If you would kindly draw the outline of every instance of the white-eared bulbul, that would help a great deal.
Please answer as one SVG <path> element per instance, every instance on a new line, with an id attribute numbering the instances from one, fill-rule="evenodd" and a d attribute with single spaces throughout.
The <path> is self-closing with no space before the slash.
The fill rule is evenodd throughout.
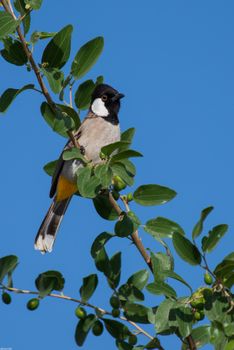
<path id="1" fill-rule="evenodd" d="M 101 162 L 100 155 L 101 148 L 106 145 L 116 142 L 120 140 L 120 131 L 118 115 L 120 107 L 120 99 L 125 96 L 120 93 L 109 85 L 103 84 L 99 84 L 95 89 L 92 95 L 89 111 L 81 124 L 79 129 L 74 135 L 86 156 L 94 165 Z M 79 168 L 84 166 L 81 160 L 73 160 L 63 161 L 62 153 L 57 163 L 55 171 L 52 179 L 52 183 L 49 197 L 53 197 L 53 201 L 40 227 L 35 240 L 35 249 L 39 250 L 43 253 L 52 251 L 54 242 L 60 225 L 69 203 L 74 193 L 78 192 L 77 184 L 76 173 Z M 63 151 L 75 146 L 70 140 L 66 145 Z"/>

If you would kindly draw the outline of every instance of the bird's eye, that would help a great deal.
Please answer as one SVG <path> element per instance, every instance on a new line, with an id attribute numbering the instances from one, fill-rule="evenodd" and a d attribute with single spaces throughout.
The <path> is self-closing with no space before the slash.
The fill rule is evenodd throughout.
<path id="1" fill-rule="evenodd" d="M 108 98 L 107 95 L 103 95 L 101 98 L 103 102 L 107 101 Z"/>

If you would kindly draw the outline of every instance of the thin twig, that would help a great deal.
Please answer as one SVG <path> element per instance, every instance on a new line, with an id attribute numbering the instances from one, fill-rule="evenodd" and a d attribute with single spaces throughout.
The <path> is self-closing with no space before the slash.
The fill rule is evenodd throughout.
<path id="1" fill-rule="evenodd" d="M 99 312 L 104 315 L 108 315 L 112 316 L 111 312 L 105 310 L 101 308 L 87 302 L 85 302 L 76 298 L 75 298 L 62 294 L 51 293 L 46 296 L 50 297 L 65 300 L 74 302 L 85 306 L 93 309 Z M 35 295 L 39 296 L 39 292 L 9 287 L 2 285 L 2 288 L 11 292 L 18 294 L 24 294 Z M 151 340 L 155 338 L 152 336 L 134 322 L 133 322 L 122 316 L 118 317 L 123 321 L 127 322 L 137 329 L 139 332 L 147 337 Z"/>

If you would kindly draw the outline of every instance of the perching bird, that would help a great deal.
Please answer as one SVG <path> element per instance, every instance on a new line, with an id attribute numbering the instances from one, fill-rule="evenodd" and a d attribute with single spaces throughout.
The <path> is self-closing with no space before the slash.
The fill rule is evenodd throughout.
<path id="1" fill-rule="evenodd" d="M 118 115 L 120 107 L 120 99 L 125 96 L 120 93 L 109 85 L 103 84 L 99 84 L 95 89 L 92 95 L 89 111 L 78 130 L 74 135 L 86 156 L 93 164 L 97 164 L 101 162 L 99 155 L 102 147 L 120 140 L 120 131 Z M 78 160 L 72 160 L 64 161 L 61 154 L 56 166 L 52 181 L 50 193 L 50 197 L 53 197 L 53 201 L 40 227 L 35 240 L 35 249 L 39 250 L 43 253 L 52 251 L 54 242 L 60 225 L 73 194 L 77 192 L 76 173 L 79 167 L 83 167 L 83 163 Z M 74 147 L 73 143 L 69 141 L 63 150 Z"/>

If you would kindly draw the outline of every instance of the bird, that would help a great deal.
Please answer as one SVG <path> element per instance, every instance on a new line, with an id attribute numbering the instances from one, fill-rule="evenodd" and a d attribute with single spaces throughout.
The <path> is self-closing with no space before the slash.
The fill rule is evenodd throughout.
<path id="1" fill-rule="evenodd" d="M 81 150 L 87 159 L 91 161 L 94 166 L 102 162 L 100 155 L 101 148 L 109 144 L 120 141 L 120 128 L 118 115 L 120 108 L 120 100 L 125 96 L 109 85 L 105 84 L 98 84 L 92 93 L 90 105 L 87 115 L 83 120 L 78 130 L 74 134 L 74 139 L 78 141 Z M 50 192 L 50 196 L 53 200 L 37 233 L 34 244 L 34 248 L 42 253 L 51 252 L 61 223 L 73 195 L 79 191 L 77 187 L 76 174 L 78 169 L 84 167 L 84 163 L 80 160 L 76 159 L 67 160 L 63 160 L 63 152 L 75 146 L 70 139 L 65 146 L 57 162 L 55 170 L 52 179 Z"/>

